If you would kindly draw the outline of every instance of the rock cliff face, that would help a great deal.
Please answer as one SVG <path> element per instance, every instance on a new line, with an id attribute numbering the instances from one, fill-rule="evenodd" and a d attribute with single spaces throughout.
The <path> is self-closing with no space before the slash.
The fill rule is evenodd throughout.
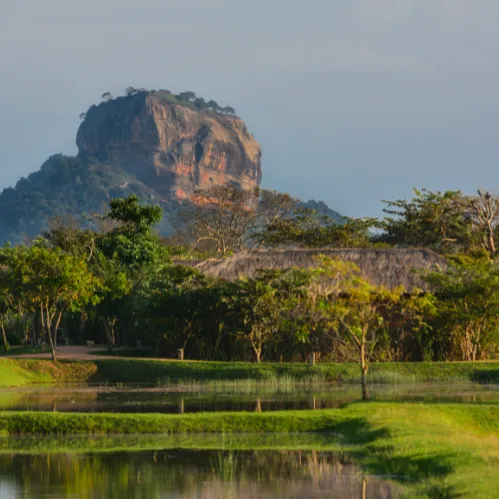
<path id="1" fill-rule="evenodd" d="M 220 114 L 207 110 L 202 111 L 171 102 L 159 93 L 144 93 L 115 99 L 90 108 L 78 131 L 77 142 L 80 157 L 85 158 L 91 157 L 117 165 L 129 174 L 156 191 L 162 201 L 178 201 L 189 197 L 197 188 L 206 189 L 212 186 L 229 183 L 245 188 L 257 187 L 261 180 L 260 147 L 240 118 Z"/>

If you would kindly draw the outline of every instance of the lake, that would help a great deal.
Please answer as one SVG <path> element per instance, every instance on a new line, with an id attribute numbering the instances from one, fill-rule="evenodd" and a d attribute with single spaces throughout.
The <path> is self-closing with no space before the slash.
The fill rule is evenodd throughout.
<path id="1" fill-rule="evenodd" d="M 196 386 L 192 387 L 172 386 L 157 387 L 145 385 L 125 386 L 94 386 L 78 385 L 34 387 L 14 389 L 4 389 L 0 394 L 0 410 L 77 412 L 180 413 L 233 411 L 259 411 L 323 409 L 334 408 L 359 399 L 361 388 L 351 385 L 290 386 L 282 388 L 262 384 L 259 388 L 251 386 L 245 390 L 236 387 Z M 464 402 L 499 403 L 499 387 L 495 385 L 483 385 L 466 382 L 448 384 L 432 383 L 421 383 L 406 385 L 375 385 L 371 387 L 371 395 L 374 400 L 385 401 Z"/>

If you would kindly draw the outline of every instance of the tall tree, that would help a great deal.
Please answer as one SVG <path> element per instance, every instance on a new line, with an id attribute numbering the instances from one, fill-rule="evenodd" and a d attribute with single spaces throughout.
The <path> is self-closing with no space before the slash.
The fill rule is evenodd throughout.
<path id="1" fill-rule="evenodd" d="M 115 199 L 110 202 L 110 209 L 107 218 L 118 223 L 113 229 L 99 237 L 98 242 L 99 248 L 107 258 L 116 258 L 123 264 L 132 268 L 148 263 L 153 263 L 165 257 L 165 251 L 156 234 L 152 232 L 152 227 L 160 221 L 162 216 L 162 211 L 160 207 L 149 205 L 141 205 L 137 196 L 132 196 L 122 199 Z"/>
<path id="2" fill-rule="evenodd" d="M 387 309 L 398 302 L 403 293 L 403 289 L 396 289 L 391 291 L 381 286 L 374 286 L 361 276 L 358 268 L 353 263 L 323 258 L 321 262 L 321 271 L 328 282 L 324 287 L 323 299 L 318 303 L 326 315 L 332 328 L 343 334 L 346 340 L 351 342 L 356 350 L 361 373 L 362 398 L 368 399 L 367 377 L 370 361 L 381 342 L 387 339 L 387 330 L 384 315 Z"/>
<path id="3" fill-rule="evenodd" d="M 8 281 L 17 285 L 10 287 L 12 295 L 11 302 L 23 302 L 31 312 L 39 312 L 43 329 L 49 341 L 52 352 L 52 359 L 56 361 L 57 331 L 64 311 L 76 311 L 90 303 L 95 305 L 99 299 L 97 293 L 101 286 L 100 281 L 90 272 L 86 261 L 82 258 L 67 254 L 58 248 L 48 248 L 41 241 L 31 247 L 17 247 L 8 253 L 5 263 L 8 269 Z"/>
<path id="4" fill-rule="evenodd" d="M 136 195 L 123 199 L 115 199 L 110 202 L 110 209 L 107 218 L 115 222 L 114 228 L 98 237 L 97 241 L 98 255 L 93 264 L 96 274 L 102 279 L 105 284 L 98 309 L 101 325 L 103 329 L 109 349 L 115 344 L 115 337 L 114 332 L 119 316 L 123 320 L 128 318 L 133 324 L 135 320 L 134 295 L 141 286 L 145 286 L 155 273 L 160 272 L 169 262 L 169 256 L 167 250 L 161 243 L 159 238 L 153 231 L 153 226 L 160 221 L 163 212 L 159 207 L 150 205 L 141 205 Z"/>

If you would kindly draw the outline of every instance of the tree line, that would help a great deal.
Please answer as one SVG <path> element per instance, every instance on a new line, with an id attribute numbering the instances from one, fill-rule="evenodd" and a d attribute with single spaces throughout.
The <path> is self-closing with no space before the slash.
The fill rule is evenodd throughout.
<path id="1" fill-rule="evenodd" d="M 499 346 L 499 268 L 496 257 L 498 203 L 494 196 L 481 192 L 470 198 L 458 192 L 415 191 L 413 199 L 387 202 L 385 219 L 335 219 L 308 208 L 287 194 L 261 190 L 244 191 L 231 186 L 220 186 L 196 194 L 190 202 L 180 205 L 175 215 L 177 231 L 171 238 L 161 238 L 153 228 L 163 217 L 159 207 L 140 204 L 137 197 L 111 200 L 108 212 L 85 228 L 71 221 L 53 221 L 50 227 L 35 240 L 18 246 L 6 246 L 0 250 L 0 323 L 4 347 L 19 343 L 35 345 L 42 341 L 49 345 L 56 360 L 58 342 L 105 342 L 110 350 L 116 345 L 145 346 L 155 355 L 173 356 L 182 348 L 187 358 L 213 360 L 304 361 L 315 351 L 326 361 L 358 361 L 364 381 L 371 361 L 402 361 L 473 360 L 497 358 Z M 286 269 L 264 272 L 230 282 L 205 276 L 189 266 L 189 260 L 225 256 L 256 247 L 292 247 L 322 248 L 426 247 L 446 256 L 448 267 L 423 273 L 427 290 L 387 289 L 369 282 L 352 263 L 320 257 L 314 269 Z"/>
<path id="2" fill-rule="evenodd" d="M 206 100 L 205 98 L 198 96 L 192 91 L 185 91 L 175 94 L 170 91 L 165 89 L 155 90 L 148 90 L 144 88 L 138 88 L 130 86 L 125 89 L 125 97 L 131 97 L 142 94 L 151 94 L 168 101 L 174 103 L 200 110 L 208 110 L 218 114 L 235 115 L 237 110 L 230 106 L 220 106 L 214 99 Z M 104 103 L 115 99 L 111 92 L 107 91 L 100 96 Z M 92 104 L 87 112 L 82 112 L 79 117 L 83 120 L 87 117 L 89 111 L 97 106 Z"/>

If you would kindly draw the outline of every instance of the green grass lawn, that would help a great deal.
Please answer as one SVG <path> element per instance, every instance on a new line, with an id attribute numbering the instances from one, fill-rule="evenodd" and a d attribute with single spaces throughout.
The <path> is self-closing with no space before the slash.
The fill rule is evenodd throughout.
<path id="1" fill-rule="evenodd" d="M 48 360 L 36 360 L 0 358 L 0 387 L 27 385 L 33 383 L 70 382 L 119 383 L 151 383 L 155 384 L 233 381 L 274 381 L 280 379 L 297 382 L 304 381 L 333 382 L 357 382 L 359 378 L 359 367 L 355 364 L 320 364 L 314 367 L 299 363 L 264 363 L 260 364 L 239 362 L 171 361 L 135 359 L 107 359 L 87 361 L 59 361 L 56 365 Z M 467 380 L 483 382 L 499 382 L 499 363 L 452 363 L 386 363 L 372 364 L 369 377 L 372 382 L 385 383 L 408 383 L 420 381 L 448 381 Z"/>
<path id="2" fill-rule="evenodd" d="M 260 413 L 216 413 L 173 415 L 147 414 L 118 414 L 0 413 L 0 430 L 5 436 L 0 442 L 2 452 L 8 452 L 9 434 L 23 433 L 28 435 L 55 434 L 52 451 L 71 449 L 71 444 L 61 440 L 62 435 L 72 435 L 73 448 L 84 450 L 86 445 L 73 434 L 158 433 L 158 439 L 148 437 L 142 448 L 156 448 L 160 444 L 191 448 L 218 448 L 222 434 L 225 448 L 266 448 L 334 450 L 342 447 L 368 474 L 389 476 L 407 486 L 408 497 L 455 497 L 494 498 L 499 486 L 499 404 L 432 404 L 364 402 L 351 404 L 339 409 L 316 411 L 296 411 Z M 248 438 L 242 438 L 240 433 L 246 433 Z M 166 438 L 166 433 L 175 434 Z"/>
<path id="3" fill-rule="evenodd" d="M 90 362 L 63 362 L 53 363 L 47 360 L 16 359 L 6 358 L 0 358 L 0 388 L 5 387 L 27 386 L 33 384 L 84 382 L 91 379 L 98 367 Z"/>

